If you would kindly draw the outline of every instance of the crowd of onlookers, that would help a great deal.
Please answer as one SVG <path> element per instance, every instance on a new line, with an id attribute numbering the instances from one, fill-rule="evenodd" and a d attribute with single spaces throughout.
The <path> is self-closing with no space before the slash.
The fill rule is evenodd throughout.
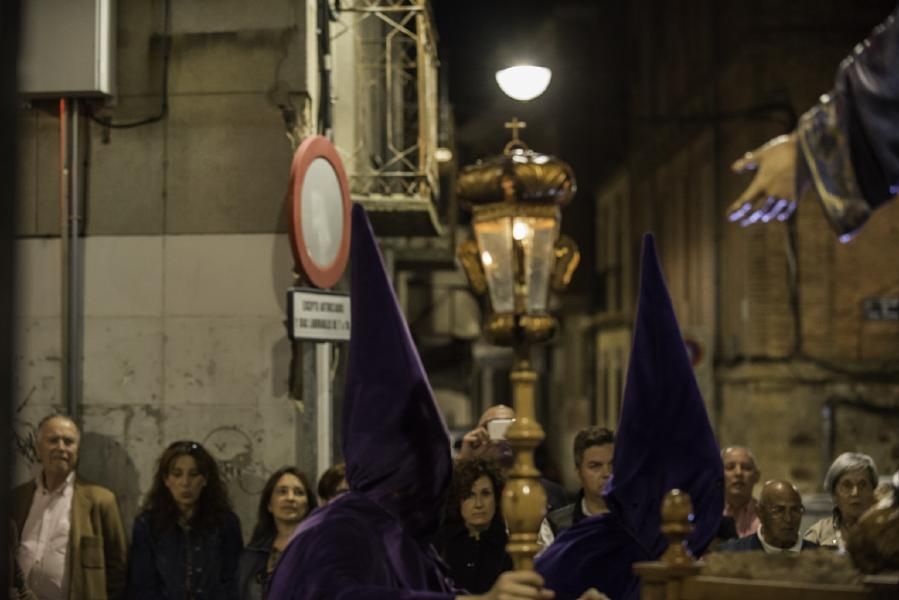
<path id="1" fill-rule="evenodd" d="M 293 467 L 282 467 L 269 477 L 260 496 L 256 524 L 245 548 L 239 523 L 215 460 L 201 444 L 191 441 L 172 442 L 160 456 L 150 489 L 135 520 L 129 547 L 114 495 L 107 489 L 81 480 L 76 473 L 80 436 L 77 425 L 67 416 L 55 415 L 45 418 L 38 426 L 35 445 L 41 468 L 38 477 L 12 490 L 12 598 L 38 600 L 123 599 L 135 600 L 184 599 L 258 600 L 264 598 L 267 583 L 280 555 L 298 525 L 317 507 L 347 490 L 344 466 L 339 464 L 325 471 L 314 490 L 305 474 Z"/>
<path id="2" fill-rule="evenodd" d="M 135 520 L 129 547 L 114 495 L 107 489 L 80 480 L 76 473 L 80 432 L 69 417 L 54 414 L 40 422 L 35 441 L 41 474 L 13 491 L 12 597 L 53 600 L 86 598 L 262 600 L 279 557 L 299 525 L 318 505 L 326 504 L 348 489 L 344 465 L 337 465 L 323 473 L 315 490 L 305 474 L 293 467 L 282 467 L 269 477 L 260 497 L 256 522 L 248 543 L 244 547 L 240 525 L 214 459 L 202 445 L 188 440 L 171 443 L 159 458 L 152 485 Z M 761 550 L 769 553 L 794 552 L 820 546 L 843 550 L 847 532 L 876 501 L 878 476 L 874 460 L 862 453 L 845 453 L 836 458 L 823 481 L 833 500 L 833 513 L 800 532 L 804 509 L 800 494 L 789 481 L 773 480 L 764 483 L 757 500 L 753 493 L 762 475 L 750 448 L 736 446 L 723 449 L 725 507 L 714 552 Z M 486 411 L 476 428 L 464 435 L 455 462 L 443 525 L 434 543 L 457 586 L 476 594 L 489 590 L 502 572 L 513 569 L 507 550 L 508 535 L 499 500 L 513 456 L 503 431 L 515 415 L 509 407 L 497 406 Z M 587 517 L 608 511 L 602 493 L 611 476 L 615 439 L 613 431 L 591 426 L 577 433 L 573 446 L 573 461 L 581 489 L 569 503 L 560 485 L 544 480 L 548 499 L 547 514 L 539 530 L 539 543 L 545 548 L 565 529 Z"/>
<path id="3" fill-rule="evenodd" d="M 878 473 L 873 459 L 866 454 L 851 452 L 841 453 L 828 469 L 824 481 L 824 488 L 831 496 L 833 503 L 832 513 L 814 523 L 804 532 L 800 531 L 805 508 L 800 494 L 792 483 L 782 480 L 769 480 L 762 487 L 757 501 L 752 493 L 762 474 L 750 448 L 735 446 L 722 450 L 725 478 L 725 511 L 719 538 L 734 538 L 715 547 L 720 551 L 761 550 L 768 552 L 798 552 L 807 548 L 824 547 L 845 551 L 846 534 L 877 501 Z M 888 485 L 881 489 L 886 492 Z"/>
<path id="4" fill-rule="evenodd" d="M 873 459 L 866 454 L 851 452 L 840 454 L 826 473 L 823 485 L 833 501 L 832 512 L 803 531 L 801 527 L 805 510 L 801 495 L 791 481 L 769 480 L 763 484 L 757 500 L 753 495 L 762 475 L 751 449 L 739 446 L 725 447 L 721 453 L 724 470 L 724 509 L 718 534 L 710 550 L 714 552 L 762 551 L 769 553 L 799 552 L 808 548 L 823 547 L 844 552 L 847 533 L 867 510 L 874 506 L 880 496 L 891 496 L 892 486 L 885 483 L 878 491 L 878 473 Z M 509 466 L 509 446 L 502 440 L 491 440 L 485 420 L 514 417 L 509 407 L 494 407 L 485 414 L 478 427 L 464 437 L 455 468 L 452 501 L 447 512 L 446 536 L 442 548 L 454 578 L 473 592 L 487 590 L 500 572 L 509 568 L 509 558 L 503 549 L 507 540 L 499 505 L 502 482 L 502 469 L 490 468 L 490 463 Z M 611 429 L 590 427 L 577 432 L 573 445 L 573 461 L 580 488 L 572 502 L 561 505 L 548 501 L 547 514 L 540 528 L 538 542 L 545 548 L 565 529 L 587 517 L 609 511 L 602 494 L 612 474 L 615 437 Z M 451 524 L 454 517 L 462 520 L 469 537 L 463 537 L 460 526 Z"/>

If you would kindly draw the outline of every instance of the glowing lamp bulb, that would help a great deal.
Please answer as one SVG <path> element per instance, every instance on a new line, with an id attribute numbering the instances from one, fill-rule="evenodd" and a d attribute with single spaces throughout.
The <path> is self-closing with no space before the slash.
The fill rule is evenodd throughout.
<path id="1" fill-rule="evenodd" d="M 525 222 L 516 220 L 513 226 L 512 230 L 512 234 L 513 238 L 517 241 L 521 241 L 525 239 L 528 235 L 529 231 L 529 226 Z"/>
<path id="2" fill-rule="evenodd" d="M 500 70 L 495 75 L 497 83 L 504 93 L 514 99 L 521 101 L 529 101 L 541 95 L 547 88 L 551 80 L 552 73 L 549 68 L 529 65 L 519 65 Z"/>

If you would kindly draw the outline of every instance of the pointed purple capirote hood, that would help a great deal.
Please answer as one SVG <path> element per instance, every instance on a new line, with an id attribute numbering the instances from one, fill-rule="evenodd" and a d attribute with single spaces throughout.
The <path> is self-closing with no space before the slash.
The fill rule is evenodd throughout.
<path id="1" fill-rule="evenodd" d="M 616 437 L 612 478 L 604 494 L 611 512 L 583 520 L 562 533 L 537 561 L 536 568 L 545 578 L 547 588 L 557 591 L 557 600 L 575 599 L 589 587 L 595 587 L 614 600 L 639 598 L 639 584 L 632 570 L 633 562 L 658 559 L 668 545 L 661 531 L 661 504 L 665 494 L 675 487 L 690 494 L 694 506 L 695 530 L 688 540 L 689 547 L 697 554 L 704 550 L 716 534 L 723 509 L 723 469 L 718 448 L 664 281 L 652 236 L 647 234 L 644 238 L 639 298 L 628 375 Z"/>
<path id="2" fill-rule="evenodd" d="M 639 299 L 627 380 L 616 440 L 612 479 L 607 490 L 606 498 L 646 548 L 651 549 L 654 555 L 662 553 L 667 544 L 660 531 L 662 498 L 670 489 L 678 488 L 690 494 L 694 505 L 695 530 L 688 540 L 689 547 L 697 554 L 704 550 L 717 533 L 723 508 L 723 468 L 718 447 L 664 280 L 652 235 L 646 234 L 644 238 Z"/>
<path id="3" fill-rule="evenodd" d="M 439 515 L 452 472 L 449 437 L 445 423 L 436 403 L 425 371 L 389 279 L 369 219 L 361 206 L 354 205 L 352 213 L 351 280 L 352 333 L 350 343 L 343 411 L 343 449 L 350 488 L 376 502 L 403 522 L 404 528 L 418 538 L 433 535 L 439 523 Z"/>

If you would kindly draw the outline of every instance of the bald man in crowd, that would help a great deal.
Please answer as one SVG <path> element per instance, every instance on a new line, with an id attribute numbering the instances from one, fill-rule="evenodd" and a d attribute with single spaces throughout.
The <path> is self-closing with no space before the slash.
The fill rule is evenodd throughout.
<path id="1" fill-rule="evenodd" d="M 741 446 L 732 446 L 724 449 L 721 454 L 724 467 L 725 497 L 725 506 L 723 515 L 733 519 L 736 530 L 737 537 L 744 537 L 752 535 L 758 530 L 760 522 L 758 516 L 758 504 L 753 495 L 754 488 L 760 478 L 760 473 L 754 455 L 749 448 Z"/>
<path id="2" fill-rule="evenodd" d="M 762 550 L 769 554 L 786 553 L 795 553 L 811 548 L 818 548 L 817 544 L 802 539 L 798 534 L 804 509 L 801 497 L 797 489 L 790 482 L 782 480 L 772 480 L 765 483 L 762 489 L 758 505 L 760 526 L 757 532 L 749 536 L 723 543 L 716 548 L 720 552 L 736 552 Z"/>
<path id="3" fill-rule="evenodd" d="M 17 556 L 28 586 L 40 600 L 117 600 L 125 596 L 127 542 L 115 496 L 109 489 L 82 481 L 76 474 L 81 431 L 72 419 L 63 415 L 51 415 L 40 421 L 35 442 L 35 449 L 42 468 L 35 479 L 15 488 L 12 493 L 11 511 L 20 539 Z"/>

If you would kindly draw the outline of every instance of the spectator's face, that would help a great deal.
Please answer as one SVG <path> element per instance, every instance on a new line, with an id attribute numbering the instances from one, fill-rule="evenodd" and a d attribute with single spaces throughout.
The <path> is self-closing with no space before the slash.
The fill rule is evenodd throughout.
<path id="1" fill-rule="evenodd" d="M 309 505 L 307 492 L 300 479 L 291 473 L 284 473 L 276 483 L 271 496 L 268 507 L 276 522 L 291 524 L 299 523 L 308 513 Z"/>
<path id="2" fill-rule="evenodd" d="M 80 436 L 76 427 L 69 419 L 62 417 L 55 417 L 46 421 L 38 432 L 36 443 L 36 451 L 44 472 L 55 477 L 67 477 L 74 469 L 77 462 Z"/>
<path id="3" fill-rule="evenodd" d="M 469 531 L 478 532 L 486 530 L 493 519 L 496 511 L 496 500 L 490 478 L 486 476 L 481 476 L 473 484 L 469 495 L 462 500 L 460 508 L 461 515 Z"/>
<path id="4" fill-rule="evenodd" d="M 589 498 L 596 500 L 600 499 L 604 487 L 612 475 L 612 462 L 614 451 L 614 443 L 588 447 L 585 451 L 578 469 L 578 476 L 585 495 Z"/>
<path id="5" fill-rule="evenodd" d="M 765 540 L 771 545 L 781 548 L 789 548 L 797 542 L 800 524 L 804 509 L 799 495 L 791 485 L 776 485 L 764 490 L 759 505 L 759 516 Z"/>
<path id="6" fill-rule="evenodd" d="M 727 450 L 723 458 L 725 485 L 725 493 L 727 504 L 742 506 L 752 497 L 753 488 L 759 480 L 760 474 L 748 450 L 740 447 L 735 447 Z"/>
<path id="7" fill-rule="evenodd" d="M 206 484 L 206 477 L 201 474 L 194 456 L 185 454 L 177 457 L 172 461 L 165 479 L 165 484 L 182 513 L 188 513 L 193 510 Z"/>
<path id="8" fill-rule="evenodd" d="M 874 489 L 868 476 L 866 469 L 855 469 L 846 472 L 838 479 L 834 487 L 833 495 L 835 503 L 842 517 L 849 522 L 854 522 L 875 503 Z"/>

